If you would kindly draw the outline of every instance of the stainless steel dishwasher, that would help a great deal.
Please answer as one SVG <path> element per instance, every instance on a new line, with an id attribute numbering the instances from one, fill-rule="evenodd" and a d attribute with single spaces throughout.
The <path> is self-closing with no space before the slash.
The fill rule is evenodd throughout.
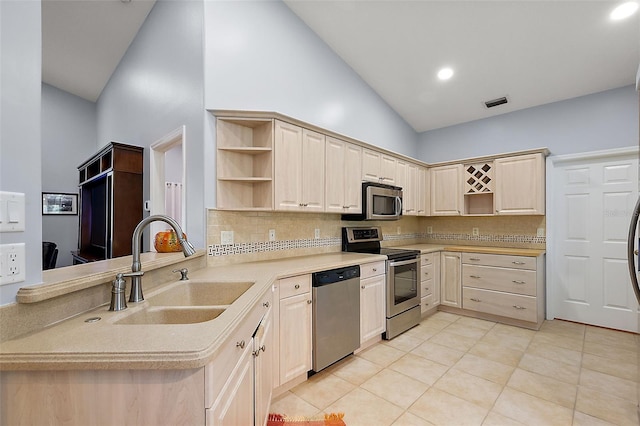
<path id="1" fill-rule="evenodd" d="M 313 355 L 312 370 L 317 372 L 352 353 L 360 346 L 360 266 L 353 266 L 314 273 L 312 277 L 313 315 Z"/>

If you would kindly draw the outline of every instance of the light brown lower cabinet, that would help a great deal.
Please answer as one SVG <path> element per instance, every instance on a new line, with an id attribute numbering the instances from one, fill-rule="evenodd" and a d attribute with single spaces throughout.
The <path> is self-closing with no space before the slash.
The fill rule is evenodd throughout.
<path id="1" fill-rule="evenodd" d="M 26 425 L 189 425 L 265 425 L 271 397 L 271 385 L 273 342 L 272 311 L 273 294 L 270 288 L 249 313 L 246 320 L 239 326 L 210 363 L 201 368 L 178 370 L 77 370 L 51 371 L 0 371 L 0 424 L 13 426 Z"/>

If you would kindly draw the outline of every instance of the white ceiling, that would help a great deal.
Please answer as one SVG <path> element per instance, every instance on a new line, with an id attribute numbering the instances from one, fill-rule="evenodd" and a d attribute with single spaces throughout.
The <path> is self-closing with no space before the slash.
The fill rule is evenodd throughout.
<path id="1" fill-rule="evenodd" d="M 625 21 L 611 22 L 607 15 L 620 1 L 572 0 L 476 0 L 472 1 L 450 0 L 431 1 L 427 0 L 345 1 L 284 0 L 286 4 L 377 92 L 384 100 L 418 132 L 438 128 L 552 102 L 633 84 L 640 61 L 640 12 Z M 43 0 L 43 81 L 87 99 L 95 101 L 152 7 L 155 0 L 136 0 L 126 3 L 116 0 Z M 445 82 L 438 81 L 435 75 L 441 66 L 451 66 L 455 71 L 453 78 Z M 507 95 L 510 103 L 487 110 L 484 101 Z"/>
<path id="2" fill-rule="evenodd" d="M 88 100 L 95 102 L 99 96 L 154 4 L 156 0 L 136 0 L 126 3 L 119 0 L 42 0 L 42 80 L 46 83 Z"/>

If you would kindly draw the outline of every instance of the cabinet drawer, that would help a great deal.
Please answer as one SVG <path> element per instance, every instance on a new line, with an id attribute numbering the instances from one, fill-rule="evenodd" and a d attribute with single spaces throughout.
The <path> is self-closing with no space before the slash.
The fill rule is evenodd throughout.
<path id="1" fill-rule="evenodd" d="M 305 275 L 296 276 L 278 280 L 278 284 L 280 293 L 280 299 L 282 299 L 296 295 L 303 294 L 311 291 L 311 277 L 310 273 Z"/>
<path id="2" fill-rule="evenodd" d="M 435 307 L 436 305 L 434 302 L 434 297 L 432 294 L 421 298 L 420 307 L 421 305 L 421 314 L 422 314 Z"/>
<path id="3" fill-rule="evenodd" d="M 439 252 L 435 252 L 433 253 L 422 254 L 421 257 L 421 264 L 422 266 L 433 263 L 436 255 L 439 257 Z"/>
<path id="4" fill-rule="evenodd" d="M 420 296 L 423 297 L 433 294 L 433 285 L 434 281 L 433 279 L 429 279 L 429 280 L 422 281 L 420 284 Z"/>
<path id="5" fill-rule="evenodd" d="M 463 289 L 463 308 L 469 310 L 507 317 L 525 321 L 536 322 L 537 316 L 536 298 L 531 296 L 517 295 L 512 294 L 465 287 Z"/>
<path id="6" fill-rule="evenodd" d="M 434 278 L 434 273 L 435 269 L 433 264 L 428 264 L 430 265 L 423 265 L 421 268 L 421 276 L 420 281 L 422 281 L 429 280 Z"/>
<path id="7" fill-rule="evenodd" d="M 536 270 L 536 258 L 534 257 L 523 256 L 501 255 L 474 253 L 462 253 L 462 264 L 472 264 L 488 266 L 492 266 L 517 269 Z"/>
<path id="8" fill-rule="evenodd" d="M 375 262 L 360 265 L 360 278 L 365 279 L 374 276 L 380 275 L 386 273 L 385 266 L 385 261 L 381 261 Z"/>
<path id="9" fill-rule="evenodd" d="M 532 296 L 536 296 L 536 271 L 505 268 L 501 268 L 463 264 L 462 277 L 462 286 L 469 287 L 501 291 Z"/>

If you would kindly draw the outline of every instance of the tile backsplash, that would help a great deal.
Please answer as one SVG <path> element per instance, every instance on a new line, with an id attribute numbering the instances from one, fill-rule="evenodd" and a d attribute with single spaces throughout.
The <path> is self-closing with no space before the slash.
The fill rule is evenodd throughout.
<path id="1" fill-rule="evenodd" d="M 397 221 L 352 222 L 340 220 L 340 215 L 319 213 L 253 212 L 207 210 L 207 226 L 208 266 L 237 263 L 341 251 L 341 228 L 345 226 L 381 226 L 384 238 L 383 245 L 390 246 L 419 243 L 451 245 L 477 245 L 545 249 L 545 236 L 537 237 L 537 230 L 545 227 L 545 216 L 463 217 L 418 217 L 406 216 Z M 233 244 L 221 244 L 221 231 L 233 231 Z M 275 241 L 269 241 L 269 230 L 275 231 Z M 319 229 L 319 238 L 315 238 L 315 229 Z M 473 228 L 478 228 L 478 235 L 473 235 Z"/>

